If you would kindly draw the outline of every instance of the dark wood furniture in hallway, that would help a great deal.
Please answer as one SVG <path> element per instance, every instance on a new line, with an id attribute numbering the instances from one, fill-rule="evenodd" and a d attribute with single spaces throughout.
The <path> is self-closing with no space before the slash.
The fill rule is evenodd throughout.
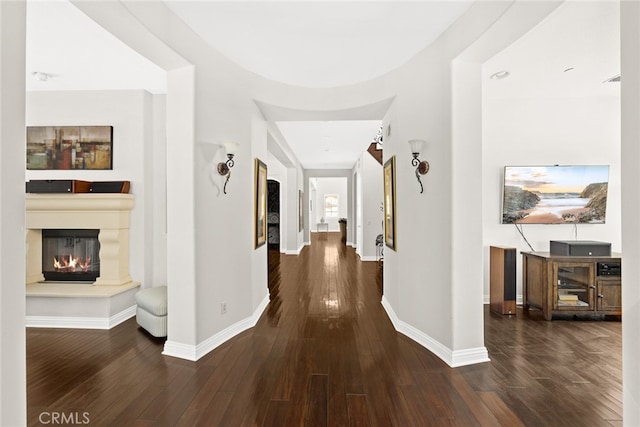
<path id="1" fill-rule="evenodd" d="M 341 243 L 339 233 L 322 233 L 298 256 L 276 254 L 270 258 L 271 301 L 256 327 L 237 336 L 198 361 L 190 362 L 161 355 L 163 341 L 151 338 L 132 319 L 111 330 L 27 329 L 28 425 L 39 426 L 42 413 L 86 413 L 91 425 L 135 426 L 423 426 L 621 426 L 621 326 L 620 322 L 545 321 L 541 312 L 531 310 L 527 315 L 519 307 L 517 316 L 498 316 L 485 309 L 485 342 L 492 362 L 452 369 L 417 343 L 395 332 L 380 303 L 379 282 L 380 269 L 376 262 L 360 262 L 352 249 Z"/>

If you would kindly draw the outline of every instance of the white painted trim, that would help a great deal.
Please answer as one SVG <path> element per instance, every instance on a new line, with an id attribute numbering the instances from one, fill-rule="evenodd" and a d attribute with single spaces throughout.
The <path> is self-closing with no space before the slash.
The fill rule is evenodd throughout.
<path id="1" fill-rule="evenodd" d="M 478 348 L 473 348 L 461 350 L 457 350 L 452 352 L 452 358 L 451 363 L 447 362 L 452 368 L 470 365 L 479 363 L 490 362 L 488 355 L 488 350 L 484 347 L 476 347 Z"/>
<path id="2" fill-rule="evenodd" d="M 364 262 L 373 262 L 377 261 L 377 258 L 374 256 L 360 256 L 360 260 Z"/>
<path id="3" fill-rule="evenodd" d="M 109 329 L 116 326 L 133 317 L 136 315 L 137 305 L 134 305 L 120 312 L 109 318 L 109 325 L 110 325 Z"/>
<path id="4" fill-rule="evenodd" d="M 52 316 L 27 316 L 25 321 L 26 327 L 43 328 L 62 328 L 85 329 L 110 329 L 135 316 L 136 312 L 136 305 L 134 305 L 108 318 L 98 317 L 74 317 Z"/>
<path id="5" fill-rule="evenodd" d="M 469 349 L 453 351 L 446 346 L 434 339 L 418 329 L 399 319 L 387 299 L 383 295 L 382 304 L 396 330 L 421 345 L 444 361 L 452 368 L 490 361 L 486 347 L 481 347 Z"/>
<path id="6" fill-rule="evenodd" d="M 352 242 L 347 241 L 346 244 L 346 245 L 351 247 L 356 248 L 356 244 Z"/>
<path id="7" fill-rule="evenodd" d="M 193 361 L 197 361 L 196 352 L 196 346 L 171 341 L 167 340 L 164 345 L 162 353 L 164 355 L 178 358 Z"/>
<path id="8" fill-rule="evenodd" d="M 255 326 L 257 322 L 269 303 L 269 295 L 266 295 L 251 316 L 239 321 L 210 337 L 195 346 L 166 340 L 162 354 L 165 355 L 175 357 L 192 361 L 196 361 L 227 341 L 244 331 Z"/>
<path id="9" fill-rule="evenodd" d="M 305 246 L 304 242 L 297 250 L 286 250 L 285 254 L 286 253 L 288 255 L 299 255 L 304 247 Z"/>

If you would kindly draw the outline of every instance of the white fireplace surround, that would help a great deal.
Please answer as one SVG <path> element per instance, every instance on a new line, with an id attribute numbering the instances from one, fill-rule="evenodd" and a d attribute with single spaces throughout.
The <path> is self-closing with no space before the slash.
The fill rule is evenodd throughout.
<path id="1" fill-rule="evenodd" d="M 129 272 L 129 241 L 130 213 L 134 203 L 134 196 L 129 194 L 103 193 L 80 193 L 76 194 L 26 194 L 26 327 L 39 327 L 109 329 L 135 315 L 135 295 L 141 283 L 132 281 Z M 100 277 L 92 284 L 68 282 L 43 282 L 42 263 L 42 229 L 99 229 L 98 239 L 100 243 Z"/>
<path id="2" fill-rule="evenodd" d="M 129 239 L 130 213 L 135 199 L 132 194 L 109 193 L 95 194 L 91 193 L 63 194 L 26 194 L 26 201 L 26 285 L 44 281 L 42 270 L 42 229 L 99 229 L 98 239 L 100 243 L 100 275 L 94 285 L 99 286 L 118 286 L 132 283 L 129 273 Z"/>

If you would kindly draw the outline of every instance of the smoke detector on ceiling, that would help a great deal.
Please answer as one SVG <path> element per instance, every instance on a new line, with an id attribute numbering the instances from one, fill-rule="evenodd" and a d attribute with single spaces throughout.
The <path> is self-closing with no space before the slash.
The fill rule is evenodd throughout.
<path id="1" fill-rule="evenodd" d="M 44 82 L 48 81 L 52 76 L 52 75 L 47 73 L 38 71 L 35 71 L 31 73 L 35 79 L 39 81 Z"/>
<path id="2" fill-rule="evenodd" d="M 495 73 L 490 76 L 490 79 L 495 80 L 499 80 L 504 79 L 510 76 L 510 72 L 506 70 L 502 70 Z"/>
<path id="3" fill-rule="evenodd" d="M 620 82 L 621 80 L 621 75 L 619 74 L 616 75 L 610 78 L 602 82 L 604 83 L 609 83 Z"/>

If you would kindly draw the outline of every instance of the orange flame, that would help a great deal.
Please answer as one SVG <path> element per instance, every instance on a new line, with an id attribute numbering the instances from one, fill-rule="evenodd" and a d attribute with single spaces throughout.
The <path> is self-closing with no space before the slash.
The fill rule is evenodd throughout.
<path id="1" fill-rule="evenodd" d="M 60 257 L 60 261 L 54 256 L 53 261 L 54 269 L 58 271 L 67 272 L 73 272 L 80 271 L 87 272 L 91 265 L 91 257 L 87 258 L 84 263 L 80 257 L 76 257 L 74 258 L 71 254 L 67 257 Z"/>

